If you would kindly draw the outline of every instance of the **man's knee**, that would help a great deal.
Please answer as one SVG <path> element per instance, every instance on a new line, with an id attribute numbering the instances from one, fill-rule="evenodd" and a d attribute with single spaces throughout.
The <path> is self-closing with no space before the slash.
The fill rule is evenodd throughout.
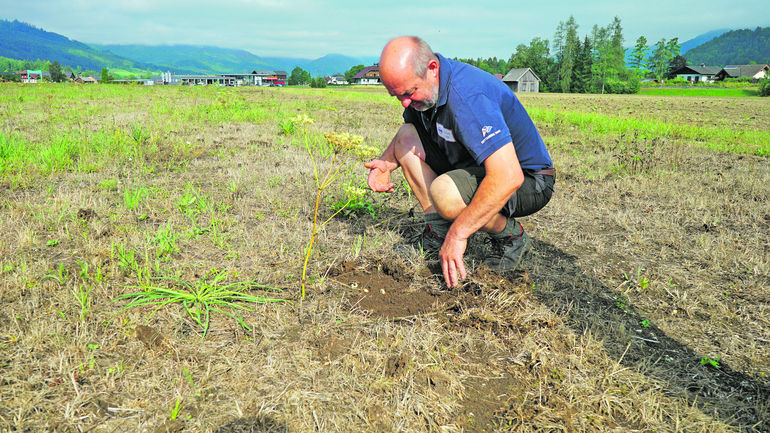
<path id="1" fill-rule="evenodd" d="M 461 213 L 463 209 L 467 206 L 457 186 L 449 175 L 444 174 L 437 177 L 431 184 L 429 188 L 430 197 L 437 211 L 443 218 L 453 220 Z"/>
<path id="2" fill-rule="evenodd" d="M 415 155 L 423 161 L 425 161 L 426 155 L 418 133 L 414 125 L 405 122 L 400 128 L 395 137 L 395 155 L 398 161 L 402 161 L 402 159 L 411 155 Z"/>

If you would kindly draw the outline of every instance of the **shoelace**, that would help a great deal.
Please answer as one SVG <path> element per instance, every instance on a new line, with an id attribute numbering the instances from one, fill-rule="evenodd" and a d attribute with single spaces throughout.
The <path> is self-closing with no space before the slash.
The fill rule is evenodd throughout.
<path id="1" fill-rule="evenodd" d="M 429 223 L 424 230 L 422 236 L 424 237 L 428 236 L 427 237 L 437 240 L 441 241 L 443 244 L 444 238 L 444 237 L 440 235 L 432 229 L 432 228 Z"/>
<path id="2" fill-rule="evenodd" d="M 492 251 L 489 255 L 490 258 L 502 258 L 504 255 L 504 251 L 505 247 L 511 244 L 520 237 L 518 236 L 510 235 L 501 240 L 492 237 L 486 238 L 486 243 L 490 243 Z"/>
<path id="3" fill-rule="evenodd" d="M 423 231 L 413 236 L 409 241 L 412 243 L 421 242 L 427 238 L 436 240 L 442 243 L 444 242 L 444 238 L 432 229 L 430 225 L 426 225 Z"/>

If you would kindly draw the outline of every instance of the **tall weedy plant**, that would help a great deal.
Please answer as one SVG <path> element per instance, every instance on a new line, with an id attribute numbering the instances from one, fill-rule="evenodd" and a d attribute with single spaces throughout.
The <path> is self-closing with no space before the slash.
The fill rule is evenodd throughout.
<path id="1" fill-rule="evenodd" d="M 318 222 L 319 208 L 326 190 L 337 181 L 346 170 L 350 168 L 350 163 L 353 158 L 360 159 L 368 159 L 374 156 L 378 150 L 374 147 L 363 144 L 363 137 L 345 132 L 324 133 L 325 142 L 314 149 L 307 137 L 305 141 L 306 148 L 311 157 L 316 188 L 316 197 L 312 229 L 309 244 L 307 248 L 302 271 L 301 284 L 301 300 L 305 299 L 307 276 L 307 269 L 317 234 L 329 221 L 347 207 L 351 199 L 339 206 L 333 214 L 321 223 Z M 327 170 L 324 174 L 319 173 L 318 165 L 316 160 L 317 156 L 330 156 L 331 160 Z"/>

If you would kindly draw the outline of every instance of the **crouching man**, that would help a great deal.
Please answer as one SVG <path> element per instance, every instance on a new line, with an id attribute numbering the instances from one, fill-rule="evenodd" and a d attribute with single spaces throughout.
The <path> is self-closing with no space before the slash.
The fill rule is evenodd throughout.
<path id="1" fill-rule="evenodd" d="M 399 99 L 404 107 L 404 122 L 382 156 L 364 164 L 369 169 L 368 184 L 373 191 L 392 192 L 394 184 L 390 182 L 390 173 L 400 166 L 406 179 L 424 211 L 425 227 L 418 246 L 425 252 L 438 252 L 446 285 L 453 288 L 466 274 L 463 258 L 469 236 L 480 230 L 489 233 L 492 243 L 492 253 L 483 261 L 488 267 L 501 271 L 516 269 L 530 245 L 529 238 L 515 218 L 532 214 L 545 206 L 551 198 L 554 184 L 553 164 L 544 143 L 532 121 L 515 95 L 501 80 L 472 66 L 437 55 L 424 40 L 416 37 L 399 37 L 388 42 L 382 52 L 379 65 L 381 80 L 391 95 Z"/>

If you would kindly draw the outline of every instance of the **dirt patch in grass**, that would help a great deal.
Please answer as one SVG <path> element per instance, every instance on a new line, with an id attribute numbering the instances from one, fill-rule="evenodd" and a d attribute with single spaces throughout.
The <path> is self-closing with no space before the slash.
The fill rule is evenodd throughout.
<path id="1" fill-rule="evenodd" d="M 411 272 L 405 272 L 400 265 L 393 263 L 382 263 L 378 265 L 348 262 L 344 264 L 330 274 L 334 280 L 349 289 L 349 308 L 354 312 L 360 312 L 372 318 L 379 317 L 393 319 L 443 311 L 457 301 L 463 293 L 446 290 L 442 290 L 440 285 L 434 280 L 432 285 L 426 287 L 416 285 L 418 280 L 428 281 L 433 280 L 427 270 L 417 277 L 413 276 Z"/>

